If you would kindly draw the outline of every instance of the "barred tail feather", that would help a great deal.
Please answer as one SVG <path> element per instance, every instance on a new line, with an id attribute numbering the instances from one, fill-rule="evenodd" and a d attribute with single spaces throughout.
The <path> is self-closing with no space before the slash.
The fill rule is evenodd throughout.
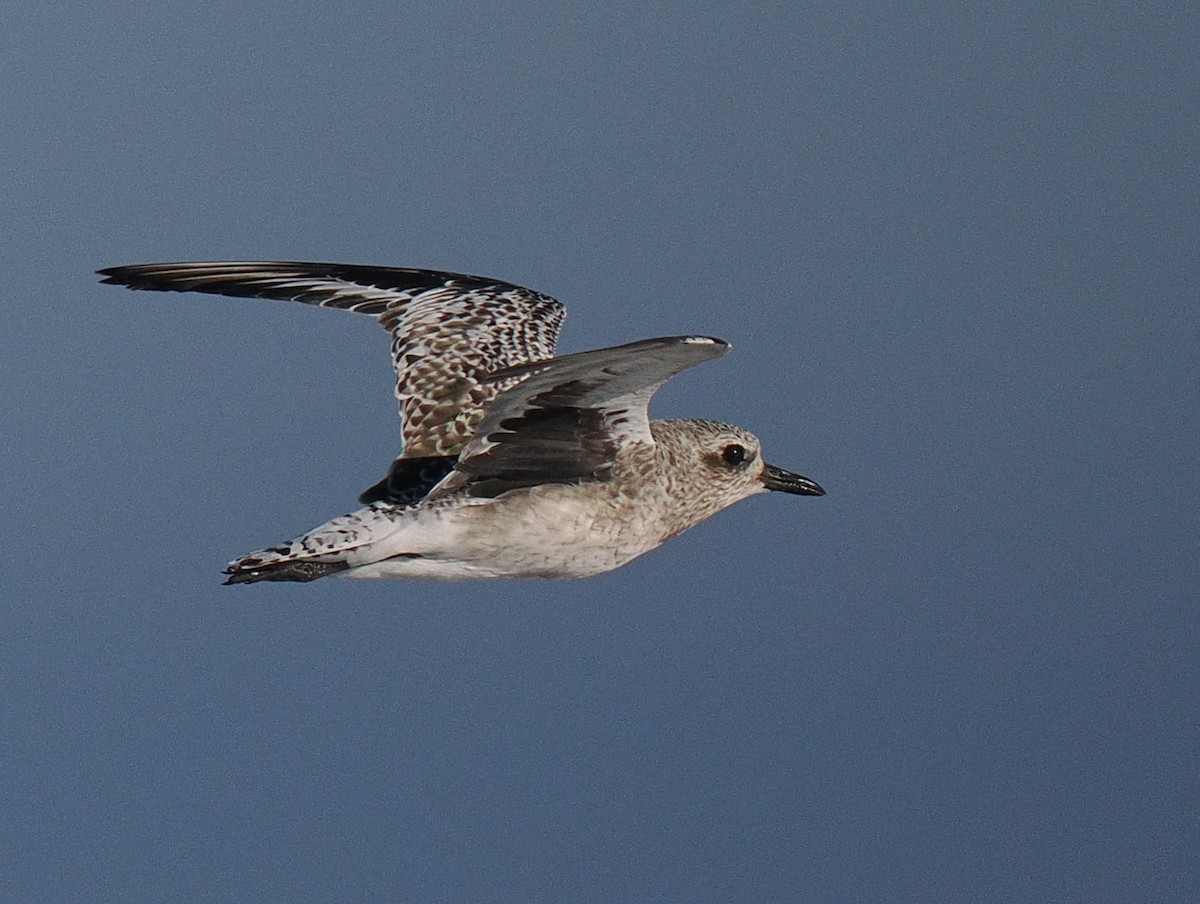
<path id="1" fill-rule="evenodd" d="M 355 551 L 370 546 L 380 533 L 392 528 L 394 514 L 406 508 L 381 501 L 353 512 L 333 519 L 301 536 L 283 543 L 248 553 L 229 563 L 224 572 L 228 577 L 225 584 L 251 583 L 261 581 L 287 581 L 306 582 L 347 570 L 354 566 L 346 560 L 355 558 Z"/>

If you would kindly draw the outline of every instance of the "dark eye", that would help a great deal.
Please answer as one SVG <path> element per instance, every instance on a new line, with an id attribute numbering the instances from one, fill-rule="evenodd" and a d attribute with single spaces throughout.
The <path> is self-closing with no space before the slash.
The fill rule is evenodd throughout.
<path id="1" fill-rule="evenodd" d="M 746 460 L 746 450 L 741 444 L 729 444 L 724 447 L 721 453 L 723 460 L 730 465 L 738 465 L 742 463 Z"/>

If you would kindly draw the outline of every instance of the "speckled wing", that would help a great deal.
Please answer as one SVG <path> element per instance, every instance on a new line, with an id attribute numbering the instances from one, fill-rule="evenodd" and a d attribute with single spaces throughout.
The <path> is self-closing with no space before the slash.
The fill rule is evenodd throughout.
<path id="1" fill-rule="evenodd" d="M 463 490 L 474 496 L 492 497 L 516 488 L 545 484 L 607 479 L 620 449 L 631 443 L 653 444 L 648 412 L 649 399 L 668 378 L 687 368 L 722 355 L 730 348 L 723 340 L 707 337 L 685 336 L 653 339 L 505 368 L 487 377 L 498 382 L 520 381 L 503 391 L 488 408 L 450 475 L 430 495 L 429 499 Z"/>
<path id="2" fill-rule="evenodd" d="M 396 391 L 402 422 L 403 458 L 455 456 L 469 440 L 488 403 L 518 378 L 482 380 L 484 375 L 552 357 L 566 309 L 551 297 L 506 282 L 472 275 L 427 270 L 324 263 L 269 262 L 207 262 L 142 264 L 101 269 L 102 281 L 140 289 L 195 292 L 296 301 L 372 315 L 392 335 L 391 350 L 397 378 Z"/>

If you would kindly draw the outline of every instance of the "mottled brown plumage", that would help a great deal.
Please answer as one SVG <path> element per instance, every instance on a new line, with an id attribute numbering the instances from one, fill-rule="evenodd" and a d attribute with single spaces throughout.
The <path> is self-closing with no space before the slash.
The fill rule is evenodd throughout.
<path id="1" fill-rule="evenodd" d="M 697 336 L 667 337 L 553 358 L 564 309 L 555 299 L 499 280 L 436 271 L 293 262 L 213 262 L 133 265 L 102 270 L 104 281 L 137 288 L 287 299 L 373 315 L 391 334 L 404 448 L 384 479 L 361 494 L 366 507 L 332 520 L 295 539 L 240 557 L 227 567 L 228 583 L 313 580 L 333 573 L 354 577 L 421 577 L 451 579 L 525 576 L 582 577 L 616 568 L 738 500 L 768 490 L 819 496 L 824 491 L 810 480 L 762 462 L 757 438 L 738 427 L 700 420 L 650 421 L 647 408 L 651 396 L 670 376 L 729 350 L 723 340 Z"/>
<path id="2" fill-rule="evenodd" d="M 141 264 L 100 270 L 104 282 L 135 288 L 289 300 L 371 315 L 391 334 L 392 361 L 397 377 L 395 394 L 401 411 L 403 458 L 456 455 L 471 437 L 484 409 L 511 381 L 483 380 L 484 376 L 502 369 L 551 358 L 566 313 L 563 305 L 551 297 L 502 281 L 464 274 L 415 269 L 323 263 L 254 261 Z"/>

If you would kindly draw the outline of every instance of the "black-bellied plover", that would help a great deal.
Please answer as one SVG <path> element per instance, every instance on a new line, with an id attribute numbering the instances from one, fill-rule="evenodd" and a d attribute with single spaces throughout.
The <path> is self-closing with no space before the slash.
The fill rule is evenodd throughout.
<path id="1" fill-rule="evenodd" d="M 361 509 L 334 519 L 297 538 L 240 557 L 226 567 L 227 583 L 313 580 L 327 575 L 456 579 L 512 577 L 584 577 L 614 569 L 743 498 L 771 489 L 801 495 L 824 495 L 820 485 L 762 461 L 758 439 L 738 427 L 699 419 L 649 420 L 647 408 L 651 396 L 671 375 L 727 352 L 727 342 L 704 336 L 665 337 L 558 357 L 553 354 L 565 308 L 551 297 L 495 279 L 429 270 L 299 262 L 196 262 L 130 265 L 100 270 L 104 282 L 139 289 L 185 291 L 297 301 L 369 314 L 390 332 L 403 450 L 384 479 L 360 494 Z"/>

